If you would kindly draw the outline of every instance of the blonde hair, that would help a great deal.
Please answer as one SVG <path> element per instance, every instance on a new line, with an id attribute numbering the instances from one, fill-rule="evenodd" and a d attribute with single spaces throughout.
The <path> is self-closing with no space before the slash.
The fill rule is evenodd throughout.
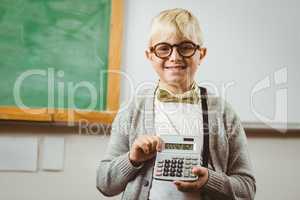
<path id="1" fill-rule="evenodd" d="M 179 8 L 174 8 L 176 9 L 171 9 L 160 12 L 157 16 L 153 18 L 151 25 L 149 45 L 152 45 L 153 38 L 156 36 L 160 36 L 160 39 L 164 40 L 172 36 L 182 37 L 193 40 L 196 40 L 201 47 L 204 41 L 203 40 L 203 34 L 198 21 L 196 17 L 192 13 L 187 10 Z"/>

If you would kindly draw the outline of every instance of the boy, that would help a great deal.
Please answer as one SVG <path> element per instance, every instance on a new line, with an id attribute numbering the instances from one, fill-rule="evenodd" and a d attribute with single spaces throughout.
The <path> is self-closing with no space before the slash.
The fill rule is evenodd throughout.
<path id="1" fill-rule="evenodd" d="M 206 49 L 202 47 L 203 43 L 201 30 L 197 20 L 189 11 L 182 9 L 170 9 L 162 12 L 153 19 L 150 35 L 149 48 L 146 52 L 146 57 L 151 63 L 159 77 L 159 82 L 156 87 L 142 92 L 129 106 L 127 110 L 118 113 L 113 123 L 110 141 L 105 159 L 101 161 L 98 171 L 97 186 L 100 192 L 107 196 L 116 195 L 124 191 L 122 199 L 139 199 L 143 200 L 174 199 L 182 200 L 205 199 L 254 199 L 256 187 L 248 153 L 245 133 L 237 116 L 228 104 L 224 103 L 220 98 L 211 95 L 207 96 L 206 89 L 198 86 L 193 79 L 198 67 L 206 55 Z M 203 150 L 201 154 L 202 166 L 193 167 L 192 173 L 197 176 L 197 181 L 166 181 L 153 178 L 155 159 L 157 152 L 162 150 L 164 142 L 161 136 L 173 134 L 195 136 L 201 136 L 199 140 Z"/>

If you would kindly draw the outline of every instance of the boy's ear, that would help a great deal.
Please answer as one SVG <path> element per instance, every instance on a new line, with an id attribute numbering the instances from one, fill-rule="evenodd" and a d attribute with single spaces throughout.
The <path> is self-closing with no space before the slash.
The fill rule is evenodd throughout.
<path id="1" fill-rule="evenodd" d="M 200 51 L 200 57 L 199 64 L 202 63 L 206 55 L 207 51 L 207 49 L 205 48 L 201 48 Z"/>
<path id="2" fill-rule="evenodd" d="M 152 61 L 152 55 L 148 49 L 146 50 L 145 51 L 145 55 L 148 60 Z"/>

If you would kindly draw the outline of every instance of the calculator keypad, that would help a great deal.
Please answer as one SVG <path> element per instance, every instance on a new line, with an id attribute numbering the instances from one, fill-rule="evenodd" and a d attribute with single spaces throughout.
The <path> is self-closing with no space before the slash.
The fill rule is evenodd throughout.
<path id="1" fill-rule="evenodd" d="M 173 158 L 160 160 L 156 161 L 155 175 L 157 179 L 174 180 L 194 180 L 197 178 L 191 171 L 193 166 L 195 166 L 199 165 L 199 161 L 197 157 L 175 157 Z"/>

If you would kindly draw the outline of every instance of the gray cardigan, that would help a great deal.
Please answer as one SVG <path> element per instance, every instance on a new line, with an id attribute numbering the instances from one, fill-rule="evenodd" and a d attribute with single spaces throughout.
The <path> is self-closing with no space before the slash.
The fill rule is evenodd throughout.
<path id="1" fill-rule="evenodd" d="M 97 173 L 97 187 L 100 192 L 106 196 L 114 196 L 124 191 L 122 199 L 135 200 L 147 200 L 151 186 L 154 163 L 154 159 L 146 161 L 141 167 L 134 167 L 129 160 L 128 153 L 136 137 L 144 134 L 155 135 L 154 120 L 154 94 L 155 88 L 151 88 L 143 91 L 133 99 L 126 109 L 120 110 L 113 122 L 110 139 L 106 155 L 100 162 Z M 250 160 L 247 147 L 247 142 L 244 130 L 241 125 L 240 121 L 228 103 L 213 95 L 208 95 L 208 112 L 210 136 L 209 137 L 210 152 L 209 165 L 209 179 L 200 192 L 207 194 L 208 199 L 214 199 L 218 200 L 229 199 L 235 199 L 240 200 L 253 199 L 256 191 L 256 185 Z"/>

